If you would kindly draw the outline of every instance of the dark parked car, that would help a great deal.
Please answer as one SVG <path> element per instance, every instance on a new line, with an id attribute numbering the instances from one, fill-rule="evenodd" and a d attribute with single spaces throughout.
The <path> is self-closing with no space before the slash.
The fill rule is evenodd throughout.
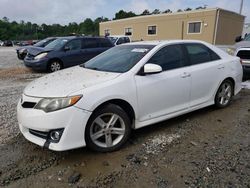
<path id="1" fill-rule="evenodd" d="M 14 46 L 13 45 L 13 42 L 9 40 L 5 40 L 7 41 L 4 41 L 3 46 L 10 47 Z"/>
<path id="2" fill-rule="evenodd" d="M 30 48 L 27 55 L 24 60 L 25 65 L 34 69 L 39 70 L 54 72 L 59 70 L 63 68 L 69 67 L 81 64 L 91 59 L 101 53 L 114 46 L 109 39 L 105 38 L 95 37 L 80 37 L 73 36 L 69 37 L 65 37 L 59 38 L 49 44 L 44 48 L 40 48 L 38 47 L 34 48 Z"/>
<path id="3" fill-rule="evenodd" d="M 18 59 L 22 60 L 26 57 L 28 50 L 29 49 L 35 47 L 44 47 L 57 38 L 55 37 L 49 37 L 51 38 L 47 38 L 38 42 L 32 46 L 33 45 L 23 46 L 16 49 Z"/>

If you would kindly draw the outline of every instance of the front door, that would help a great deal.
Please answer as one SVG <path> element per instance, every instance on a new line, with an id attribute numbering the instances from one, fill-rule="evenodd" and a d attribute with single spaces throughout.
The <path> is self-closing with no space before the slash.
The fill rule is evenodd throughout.
<path id="1" fill-rule="evenodd" d="M 186 58 L 184 56 L 183 51 L 183 47 L 178 44 L 174 45 L 171 45 L 164 47 L 157 52 L 147 63 L 157 64 L 161 66 L 164 72 L 150 75 L 136 75 L 135 79 L 137 87 L 138 104 L 139 112 L 139 121 L 143 121 L 155 118 L 177 112 L 189 108 L 190 90 L 191 80 L 189 72 L 190 67 L 186 66 L 187 64 Z"/>
<path id="2" fill-rule="evenodd" d="M 81 58 L 81 39 L 76 39 L 69 41 L 65 46 L 65 48 L 63 60 L 65 67 L 67 67 L 77 65 L 82 63 Z"/>

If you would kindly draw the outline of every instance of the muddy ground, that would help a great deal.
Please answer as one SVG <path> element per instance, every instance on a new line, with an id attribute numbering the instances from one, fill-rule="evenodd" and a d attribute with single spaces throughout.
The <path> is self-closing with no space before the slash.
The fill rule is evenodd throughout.
<path id="1" fill-rule="evenodd" d="M 180 117 L 149 126 L 133 132 L 130 140 L 121 150 L 111 153 L 96 153 L 83 148 L 65 152 L 53 152 L 39 147 L 25 140 L 19 132 L 16 117 L 16 104 L 24 87 L 32 80 L 44 74 L 33 72 L 23 66 L 22 62 L 18 61 L 13 48 L 5 49 L 0 49 L 0 186 L 7 187 L 163 187 L 250 187 L 250 90 L 244 89 L 239 95 L 234 97 L 232 104 L 227 108 L 218 110 L 211 106 L 185 115 Z"/>

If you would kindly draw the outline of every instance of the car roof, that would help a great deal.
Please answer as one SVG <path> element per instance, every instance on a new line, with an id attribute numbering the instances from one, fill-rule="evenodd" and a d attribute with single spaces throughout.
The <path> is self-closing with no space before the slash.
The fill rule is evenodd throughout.
<path id="1" fill-rule="evenodd" d="M 105 37 L 91 36 L 66 36 L 64 37 L 57 37 L 57 38 L 70 40 L 75 39 L 86 39 L 90 38 L 101 39 L 105 39 Z"/>
<path id="2" fill-rule="evenodd" d="M 111 35 L 107 37 L 118 37 L 116 38 L 123 37 L 128 37 L 130 36 L 120 35 Z"/>
<path id="3" fill-rule="evenodd" d="M 196 43 L 207 44 L 206 42 L 198 40 L 156 40 L 152 41 L 137 41 L 137 42 L 122 44 L 125 45 L 156 45 L 154 46 L 161 45 L 176 43 Z"/>

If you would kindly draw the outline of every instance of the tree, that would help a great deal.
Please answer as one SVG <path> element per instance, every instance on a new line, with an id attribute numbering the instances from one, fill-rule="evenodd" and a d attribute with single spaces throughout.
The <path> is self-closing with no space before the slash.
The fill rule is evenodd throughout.
<path id="1" fill-rule="evenodd" d="M 159 9 L 155 9 L 152 13 L 153 14 L 160 14 L 161 13 Z"/>
<path id="2" fill-rule="evenodd" d="M 184 11 L 191 11 L 193 9 L 189 8 L 185 8 L 187 9 L 184 9 Z"/>
<path id="3" fill-rule="evenodd" d="M 196 8 L 196 10 L 205 9 L 207 8 L 207 5 L 203 5 L 205 6 L 200 6 Z"/>
<path id="4" fill-rule="evenodd" d="M 169 9 L 166 9 L 166 10 L 161 13 L 171 13 L 173 12 Z"/>
<path id="5" fill-rule="evenodd" d="M 123 10 L 121 10 L 115 14 L 115 16 L 114 20 L 126 18 L 138 16 L 136 14 L 131 11 L 127 12 Z"/>
<path id="6" fill-rule="evenodd" d="M 150 15 L 150 14 L 149 10 L 145 9 L 142 13 L 141 15 Z"/>
<path id="7" fill-rule="evenodd" d="M 94 21 L 93 23 L 92 19 L 88 18 L 83 21 L 85 22 L 80 23 L 80 33 L 86 35 L 90 35 L 94 33 Z"/>
<path id="8" fill-rule="evenodd" d="M 183 10 L 182 9 L 178 9 L 177 12 L 183 12 Z"/>
<path id="9" fill-rule="evenodd" d="M 9 19 L 7 17 L 3 17 L 2 20 L 5 22 L 9 22 Z"/>

